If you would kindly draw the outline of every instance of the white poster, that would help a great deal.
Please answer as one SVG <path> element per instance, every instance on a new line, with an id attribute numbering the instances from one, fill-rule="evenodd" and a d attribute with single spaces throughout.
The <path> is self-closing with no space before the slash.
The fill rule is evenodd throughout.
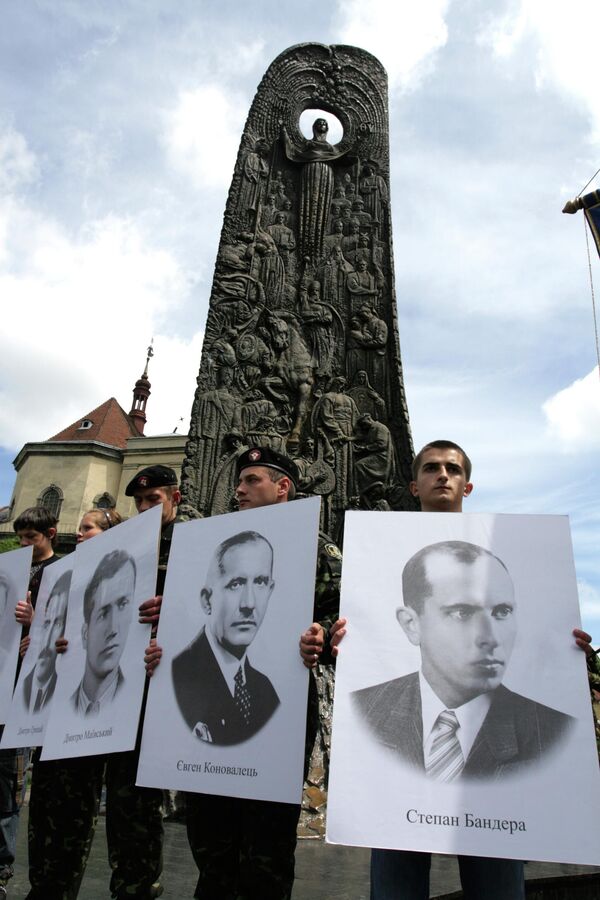
<path id="1" fill-rule="evenodd" d="M 299 635 L 312 623 L 320 501 L 315 498 L 228 514 L 175 526 L 158 636 L 164 655 L 151 680 L 145 719 L 137 784 L 196 792 L 298 803 L 301 797 L 307 703 L 308 673 L 299 656 Z"/>
<path id="2" fill-rule="evenodd" d="M 21 634 L 21 627 L 15 620 L 15 606 L 19 600 L 25 600 L 27 594 L 32 553 L 32 547 L 23 547 L 0 555 L 0 725 L 5 722 L 11 703 L 18 658 L 19 645 Z"/>
<path id="3" fill-rule="evenodd" d="M 75 555 L 75 564 L 69 597 L 69 608 L 65 635 L 69 643 L 58 670 L 58 679 L 43 744 L 42 759 L 66 758 L 130 750 L 135 744 L 145 679 L 144 650 L 150 638 L 150 626 L 138 622 L 138 605 L 155 595 L 161 513 L 159 505 L 79 545 Z"/>
<path id="4" fill-rule="evenodd" d="M 0 747 L 41 746 L 47 720 L 57 681 L 57 673 L 60 662 L 55 647 L 56 640 L 64 634 L 67 614 L 68 600 L 75 558 L 73 553 L 46 567 L 43 573 L 37 600 L 34 618 L 30 631 L 30 644 L 24 658 L 1 742 Z"/>
<path id="5" fill-rule="evenodd" d="M 352 512 L 346 515 L 341 614 L 349 620 L 337 665 L 327 831 L 328 842 L 363 846 L 599 865 L 600 861 L 597 815 L 600 804 L 600 780 L 584 654 L 575 645 L 571 632 L 580 622 L 568 518 L 551 516 Z"/>

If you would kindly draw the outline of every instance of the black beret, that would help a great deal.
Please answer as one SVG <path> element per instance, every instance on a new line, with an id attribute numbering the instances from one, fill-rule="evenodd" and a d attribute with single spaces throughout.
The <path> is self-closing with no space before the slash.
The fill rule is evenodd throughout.
<path id="1" fill-rule="evenodd" d="M 142 469 L 128 484 L 125 491 L 125 495 L 131 497 L 138 490 L 148 488 L 153 488 L 169 486 L 177 486 L 178 482 L 177 476 L 175 472 L 172 468 L 161 465 L 154 465 Z"/>
<path id="2" fill-rule="evenodd" d="M 238 457 L 236 469 L 238 478 L 243 469 L 253 466 L 262 466 L 275 469 L 281 472 L 290 478 L 296 488 L 299 482 L 299 472 L 295 463 L 288 457 L 283 454 L 268 447 L 252 447 Z"/>

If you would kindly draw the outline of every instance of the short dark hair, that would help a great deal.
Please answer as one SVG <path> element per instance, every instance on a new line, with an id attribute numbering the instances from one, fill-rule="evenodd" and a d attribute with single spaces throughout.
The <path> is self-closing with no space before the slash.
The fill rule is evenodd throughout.
<path id="1" fill-rule="evenodd" d="M 51 590 L 45 605 L 44 612 L 46 612 L 51 601 L 55 595 L 64 593 L 69 594 L 72 576 L 72 570 L 68 570 L 61 575 L 57 580 Z"/>
<path id="2" fill-rule="evenodd" d="M 94 596 L 98 588 L 103 581 L 112 577 L 129 562 L 132 566 L 134 575 L 134 587 L 136 582 L 137 570 L 134 558 L 123 550 L 117 549 L 106 554 L 99 562 L 90 581 L 85 589 L 84 598 L 84 619 L 87 625 L 91 618 L 94 602 Z"/>
<path id="3" fill-rule="evenodd" d="M 288 500 L 294 500 L 296 495 L 296 488 L 293 480 L 287 473 L 274 469 L 271 467 L 264 467 L 270 480 L 275 484 L 285 477 L 289 479 L 290 484 L 288 492 Z"/>
<path id="4" fill-rule="evenodd" d="M 26 508 L 13 522 L 13 526 L 15 533 L 28 529 L 35 530 L 47 536 L 48 530 L 57 526 L 58 520 L 49 510 L 42 506 Z M 57 536 L 55 535 L 51 540 L 53 547 Z"/>
<path id="5" fill-rule="evenodd" d="M 423 456 L 426 451 L 430 449 L 454 449 L 462 455 L 465 472 L 467 481 L 470 481 L 472 470 L 472 465 L 471 461 L 464 450 L 457 444 L 451 441 L 445 440 L 436 440 L 426 444 L 415 457 L 412 464 L 412 474 L 413 480 L 417 480 L 419 470 L 421 466 Z"/>
<path id="6" fill-rule="evenodd" d="M 267 544 L 271 552 L 271 557 L 272 565 L 274 557 L 273 547 L 270 541 L 263 535 L 255 531 L 248 530 L 234 535 L 227 538 L 219 544 L 215 551 L 213 558 L 217 565 L 220 574 L 224 574 L 224 568 L 223 559 L 226 553 L 232 548 L 252 542 L 262 541 Z M 200 596 L 205 596 L 209 599 L 212 594 L 207 585 L 205 584 L 200 592 Z M 211 561 L 207 575 L 209 578 L 213 563 Z M 284 473 L 274 472 L 274 474 L 284 478 Z"/>
<path id="7" fill-rule="evenodd" d="M 402 589 L 404 605 L 412 608 L 419 614 L 423 613 L 424 602 L 432 594 L 432 587 L 427 578 L 426 569 L 426 560 L 433 554 L 445 554 L 460 562 L 468 565 L 483 557 L 491 558 L 497 561 L 509 575 L 507 567 L 502 560 L 490 551 L 478 545 L 458 540 L 450 540 L 428 545 L 422 548 L 413 555 L 404 566 L 402 577 Z"/>

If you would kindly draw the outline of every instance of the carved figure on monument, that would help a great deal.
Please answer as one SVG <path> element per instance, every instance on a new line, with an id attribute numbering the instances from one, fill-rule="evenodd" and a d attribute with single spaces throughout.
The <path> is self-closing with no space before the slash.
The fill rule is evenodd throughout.
<path id="1" fill-rule="evenodd" d="M 335 515 L 345 508 L 346 500 L 354 491 L 354 463 L 352 449 L 352 441 L 359 414 L 353 399 L 344 393 L 346 379 L 340 375 L 331 379 L 328 391 L 316 402 L 313 410 L 312 421 L 317 440 L 318 456 L 333 468 L 336 482 L 332 498 L 332 511 Z"/>
<path id="2" fill-rule="evenodd" d="M 274 193 L 270 193 L 261 209 L 259 222 L 260 228 L 264 230 L 270 225 L 274 223 L 276 214 L 278 213 L 279 209 L 277 202 L 277 198 Z"/>
<path id="3" fill-rule="evenodd" d="M 239 456 L 250 448 L 244 442 L 243 436 L 237 432 L 230 432 L 224 436 L 224 443 L 226 451 L 220 460 L 214 473 L 213 486 L 209 502 L 210 515 L 216 515 L 231 511 L 236 508 L 235 495 L 235 489 L 237 482 L 236 462 Z"/>
<path id="4" fill-rule="evenodd" d="M 363 415 L 367 413 L 371 415 L 374 420 L 381 421 L 386 418 L 386 412 L 385 403 L 382 398 L 370 384 L 368 374 L 365 370 L 360 370 L 355 373 L 350 389 L 346 392 L 354 401 L 360 414 Z M 361 326 L 357 319 L 357 327 Z"/>
<path id="5" fill-rule="evenodd" d="M 292 457 L 298 468 L 300 479 L 298 487 L 300 493 L 320 495 L 324 498 L 333 491 L 335 484 L 335 477 L 331 467 L 321 459 L 314 459 L 315 446 L 313 438 L 309 437 L 303 441 L 300 455 Z"/>
<path id="6" fill-rule="evenodd" d="M 369 233 L 371 230 L 372 221 L 371 220 L 371 215 L 365 211 L 362 199 L 356 198 L 352 204 L 352 214 L 354 219 L 358 220 L 361 231 Z"/>
<path id="7" fill-rule="evenodd" d="M 342 514 L 356 490 L 352 436 L 358 415 L 368 413 L 389 428 L 399 468 L 396 484 L 405 486 L 410 480 L 411 444 L 395 320 L 391 222 L 389 214 L 389 153 L 385 70 L 371 55 L 355 48 L 309 44 L 291 48 L 275 60 L 263 78 L 247 118 L 228 197 L 211 294 L 201 367 L 181 483 L 186 500 L 210 513 L 230 509 L 231 485 L 224 461 L 237 451 L 226 435 L 244 430 L 257 444 L 269 444 L 297 457 L 305 439 L 315 439 L 316 457 L 310 466 L 328 466 L 334 491 L 324 498 L 328 529 L 339 535 Z M 342 138 L 334 147 L 320 108 L 336 116 L 342 127 Z M 307 140 L 299 126 L 303 112 L 314 109 L 312 136 Z M 414 508 L 412 497 L 399 490 L 394 495 L 403 508 Z M 346 373 L 352 384 L 349 391 L 335 377 Z M 307 483 L 320 491 L 318 479 L 311 477 Z"/>
<path id="8" fill-rule="evenodd" d="M 329 302 L 342 313 L 346 312 L 347 282 L 348 277 L 353 271 L 352 265 L 345 258 L 340 245 L 334 245 L 325 263 L 320 269 L 320 275 L 323 286 L 323 294 L 325 301 Z"/>
<path id="9" fill-rule="evenodd" d="M 311 364 L 315 373 L 319 377 L 331 375 L 335 336 L 332 328 L 333 314 L 329 306 L 321 301 L 321 287 L 320 282 L 315 280 L 310 282 L 306 291 L 302 293 L 300 303 L 299 314 L 303 324 L 308 347 L 311 354 Z"/>
<path id="10" fill-rule="evenodd" d="M 198 440 L 199 445 L 198 458 L 198 468 L 200 476 L 198 487 L 199 495 L 197 506 L 202 512 L 208 512 L 207 505 L 212 476 L 223 449 L 222 442 L 224 437 L 231 429 L 237 404 L 230 392 L 233 380 L 233 370 L 229 368 L 221 368 L 216 371 L 216 388 L 197 394 L 190 435 Z"/>
<path id="11" fill-rule="evenodd" d="M 346 286 L 350 294 L 352 311 L 359 311 L 365 304 L 372 303 L 377 296 L 378 292 L 375 282 L 375 277 L 367 270 L 367 263 L 363 260 L 359 260 L 356 266 L 356 270 L 347 276 Z"/>
<path id="12" fill-rule="evenodd" d="M 274 224 L 270 225 L 267 229 L 275 244 L 282 260 L 286 275 L 291 274 L 290 267 L 290 254 L 294 251 L 296 246 L 294 234 L 291 228 L 286 225 L 286 213 L 281 211 L 276 214 Z"/>
<path id="13" fill-rule="evenodd" d="M 248 446 L 259 443 L 258 435 L 264 433 L 266 426 L 265 419 L 274 422 L 278 415 L 276 407 L 271 401 L 266 399 L 261 390 L 256 389 L 249 391 L 243 404 L 236 407 L 233 419 L 233 430 L 243 435 Z M 260 421 L 261 427 L 257 427 Z"/>
<path id="14" fill-rule="evenodd" d="M 351 209 L 352 205 L 351 201 L 346 198 L 345 190 L 342 185 L 339 185 L 334 188 L 334 195 L 331 203 L 330 212 L 331 216 L 335 219 L 338 219 L 342 214 L 342 210 L 346 208 Z"/>
<path id="15" fill-rule="evenodd" d="M 242 150 L 241 165 L 241 180 L 238 198 L 239 221 L 242 228 L 249 228 L 254 226 L 261 193 L 262 183 L 261 179 L 265 179 L 268 175 L 268 168 L 263 157 L 268 151 L 268 147 L 263 138 L 254 139 L 248 137 L 242 140 L 246 147 Z"/>
<path id="16" fill-rule="evenodd" d="M 369 413 L 360 416 L 356 425 L 353 444 L 356 487 L 361 496 L 369 486 L 378 481 L 386 485 L 390 483 L 394 477 L 396 469 L 394 447 L 390 431 L 383 423 L 375 421 Z"/>
<path id="17" fill-rule="evenodd" d="M 344 255 L 354 252 L 358 249 L 360 238 L 360 221 L 351 215 L 351 210 L 348 214 L 347 231 L 345 228 L 345 236 L 342 240 L 341 244 Z M 344 221 L 344 217 L 342 217 L 342 221 Z"/>
<path id="18" fill-rule="evenodd" d="M 358 509 L 378 511 L 390 511 L 392 508 L 386 496 L 387 491 L 386 486 L 383 482 L 377 481 L 367 486 L 358 499 Z"/>
<path id="19" fill-rule="evenodd" d="M 385 356 L 388 333 L 388 329 L 386 323 L 376 315 L 371 306 L 365 305 L 358 310 L 357 316 L 352 320 L 352 327 L 349 333 L 347 358 L 348 376 L 352 379 L 356 372 L 362 369 L 366 371 L 374 388 L 383 391 L 385 386 Z"/>
<path id="20" fill-rule="evenodd" d="M 323 241 L 326 231 L 333 189 L 334 179 L 330 163 L 343 157 L 348 151 L 338 150 L 327 141 L 329 127 L 326 119 L 318 118 L 313 123 L 313 138 L 305 141 L 303 148 L 294 147 L 289 138 L 286 128 L 282 125 L 282 135 L 285 153 L 290 162 L 303 163 L 301 180 L 299 228 L 301 255 L 315 260 L 321 256 Z"/>
<path id="21" fill-rule="evenodd" d="M 365 209 L 371 216 L 375 231 L 378 232 L 383 221 L 384 209 L 388 207 L 389 197 L 387 186 L 385 179 L 378 174 L 376 164 L 369 162 L 363 168 L 363 174 L 359 184 L 360 192 L 365 204 Z"/>
<path id="22" fill-rule="evenodd" d="M 325 236 L 323 242 L 323 254 L 326 259 L 330 256 L 334 247 L 339 247 L 341 248 L 344 235 L 344 223 L 340 218 L 334 220 L 333 225 L 333 230 L 331 234 Z"/>

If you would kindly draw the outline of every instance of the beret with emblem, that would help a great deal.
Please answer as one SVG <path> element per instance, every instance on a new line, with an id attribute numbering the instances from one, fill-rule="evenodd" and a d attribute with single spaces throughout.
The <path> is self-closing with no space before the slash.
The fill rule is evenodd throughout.
<path id="1" fill-rule="evenodd" d="M 142 469 L 128 484 L 125 491 L 126 496 L 133 496 L 136 491 L 147 488 L 155 488 L 169 486 L 177 486 L 178 482 L 177 476 L 175 472 L 172 468 L 162 465 L 154 465 Z"/>
<path id="2" fill-rule="evenodd" d="M 252 447 L 239 456 L 237 463 L 237 474 L 238 478 L 243 469 L 253 466 L 262 466 L 274 469 L 280 471 L 290 478 L 296 488 L 297 488 L 299 480 L 299 472 L 295 463 L 288 457 L 268 447 Z"/>

